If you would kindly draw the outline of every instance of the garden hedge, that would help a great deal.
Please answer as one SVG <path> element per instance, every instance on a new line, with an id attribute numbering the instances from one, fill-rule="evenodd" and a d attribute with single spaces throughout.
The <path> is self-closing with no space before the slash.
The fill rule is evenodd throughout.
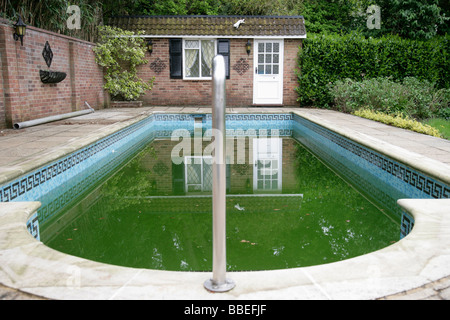
<path id="1" fill-rule="evenodd" d="M 380 38 L 368 38 L 356 33 L 341 36 L 333 35 L 308 35 L 299 51 L 298 62 L 299 69 L 298 74 L 299 85 L 296 90 L 299 96 L 298 100 L 302 106 L 330 107 L 333 100 L 328 89 L 328 84 L 348 78 L 357 81 L 365 79 L 381 77 L 391 77 L 392 81 L 402 80 L 407 77 L 414 77 L 420 80 L 426 80 L 436 84 L 436 88 L 450 88 L 450 36 L 436 37 L 427 41 L 408 40 L 395 36 L 387 36 Z"/>

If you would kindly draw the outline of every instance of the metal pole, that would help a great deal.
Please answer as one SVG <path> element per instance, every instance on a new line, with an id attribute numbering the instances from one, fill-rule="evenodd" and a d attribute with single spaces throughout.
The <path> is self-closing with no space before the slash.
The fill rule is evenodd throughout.
<path id="1" fill-rule="evenodd" d="M 215 138 L 215 155 L 213 159 L 213 194 L 212 198 L 213 204 L 213 277 L 203 283 L 206 289 L 213 292 L 225 292 L 233 289 L 235 285 L 233 281 L 226 278 L 226 165 L 225 150 L 226 140 L 225 119 L 226 97 L 225 80 L 226 76 L 225 67 L 225 62 L 223 56 L 219 55 L 213 59 L 213 96 L 212 123 L 213 135 Z"/>

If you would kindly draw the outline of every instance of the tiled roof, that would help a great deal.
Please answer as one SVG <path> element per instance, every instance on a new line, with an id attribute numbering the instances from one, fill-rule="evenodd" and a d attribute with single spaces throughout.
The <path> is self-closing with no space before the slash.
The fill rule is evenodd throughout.
<path id="1" fill-rule="evenodd" d="M 239 37 L 275 37 L 302 38 L 306 37 L 306 33 L 303 16 L 122 16 L 109 19 L 109 25 L 118 27 L 122 29 L 134 31 L 143 30 L 146 35 L 158 37 L 193 36 Z M 237 29 L 234 24 L 242 19 L 246 20 Z"/>

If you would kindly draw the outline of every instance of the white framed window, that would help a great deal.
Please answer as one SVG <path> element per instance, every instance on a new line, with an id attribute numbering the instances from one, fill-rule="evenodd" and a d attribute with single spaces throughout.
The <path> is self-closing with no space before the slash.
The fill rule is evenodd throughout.
<path id="1" fill-rule="evenodd" d="M 280 74 L 280 41 L 259 41 L 257 45 L 257 75 L 276 75 Z"/>
<path id="2" fill-rule="evenodd" d="M 185 193 L 212 191 L 212 156 L 185 156 Z"/>
<path id="3" fill-rule="evenodd" d="M 183 73 L 183 79 L 198 80 L 212 80 L 212 62 L 217 50 L 216 45 L 217 41 L 214 39 L 183 39 L 183 64 L 184 68 Z"/>

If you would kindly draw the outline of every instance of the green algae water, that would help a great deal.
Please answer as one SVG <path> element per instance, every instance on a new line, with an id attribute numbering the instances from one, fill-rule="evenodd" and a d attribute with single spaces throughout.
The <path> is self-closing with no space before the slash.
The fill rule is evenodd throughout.
<path id="1" fill-rule="evenodd" d="M 399 220 L 385 208 L 379 208 L 326 166 L 294 139 L 283 138 L 274 152 L 255 152 L 257 143 L 247 147 L 248 162 L 227 165 L 227 267 L 229 271 L 282 269 L 315 265 L 339 261 L 379 250 L 399 240 Z M 78 203 L 65 210 L 42 230 L 41 239 L 47 246 L 68 254 L 100 262 L 129 267 L 183 271 L 210 271 L 212 267 L 212 227 L 211 166 L 200 156 L 186 157 L 182 164 L 174 164 L 170 158 L 175 143 L 169 140 L 156 140 L 113 175 L 98 185 Z"/>

